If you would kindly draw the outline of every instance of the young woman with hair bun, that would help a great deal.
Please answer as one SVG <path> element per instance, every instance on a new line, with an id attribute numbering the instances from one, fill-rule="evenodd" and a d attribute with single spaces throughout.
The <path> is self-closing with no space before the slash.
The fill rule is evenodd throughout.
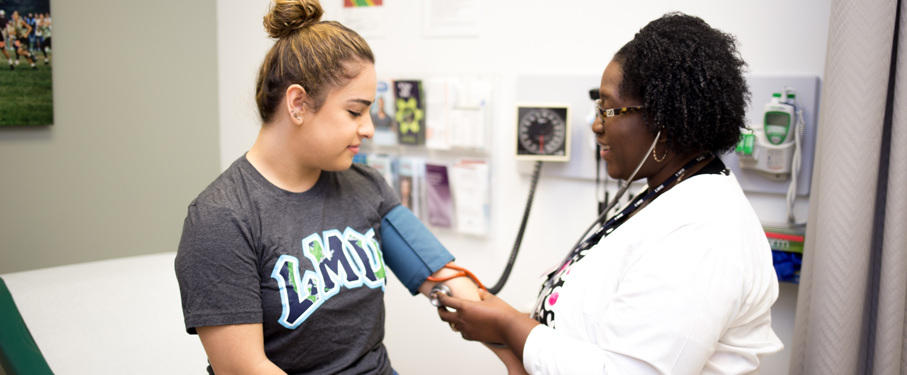
<path id="1" fill-rule="evenodd" d="M 376 92 L 375 59 L 367 43 L 358 34 L 336 22 L 320 20 L 323 12 L 318 0 L 276 0 L 264 20 L 265 29 L 276 42 L 265 57 L 258 74 L 255 97 L 263 125 L 253 147 L 229 167 L 189 205 L 175 264 L 187 332 L 199 335 L 209 359 L 208 374 L 395 374 L 384 345 L 384 290 L 388 267 L 413 294 L 427 294 L 435 284 L 428 276 L 441 278 L 457 273 L 447 267 L 454 258 L 397 198 L 378 172 L 351 161 L 365 138 L 372 137 L 374 130 L 368 111 Z M 478 300 L 478 289 L 470 279 L 459 277 L 444 281 L 459 297 Z"/>

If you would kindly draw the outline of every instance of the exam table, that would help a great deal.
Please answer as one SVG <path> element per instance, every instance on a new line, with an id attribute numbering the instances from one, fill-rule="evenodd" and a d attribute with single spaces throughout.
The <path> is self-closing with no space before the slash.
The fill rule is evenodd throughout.
<path id="1" fill-rule="evenodd" d="M 55 267 L 0 275 L 0 361 L 7 375 L 156 374 L 202 374 L 207 364 L 203 347 L 197 337 L 185 333 L 178 286 L 174 271 L 174 252 Z"/>

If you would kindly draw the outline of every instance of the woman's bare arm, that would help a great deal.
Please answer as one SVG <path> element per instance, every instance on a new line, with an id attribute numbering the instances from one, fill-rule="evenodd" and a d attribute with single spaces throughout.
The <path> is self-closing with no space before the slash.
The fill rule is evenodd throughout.
<path id="1" fill-rule="evenodd" d="M 206 352 L 210 363 L 216 374 L 221 375 L 243 375 L 247 374 L 278 375 L 287 375 L 267 358 L 264 351 L 262 324 L 241 324 L 239 325 L 232 325 L 197 327 L 196 330 Z"/>

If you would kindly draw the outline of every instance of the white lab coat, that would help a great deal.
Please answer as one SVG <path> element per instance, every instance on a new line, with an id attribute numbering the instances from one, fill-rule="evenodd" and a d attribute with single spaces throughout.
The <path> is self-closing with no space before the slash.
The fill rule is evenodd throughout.
<path id="1" fill-rule="evenodd" d="M 540 325 L 532 330 L 525 344 L 523 357 L 524 367 L 530 374 L 679 374 L 757 374 L 761 356 L 779 351 L 784 347 L 771 328 L 770 308 L 778 296 L 778 284 L 768 243 L 759 221 L 733 175 L 705 174 L 691 177 L 661 195 L 593 248 L 571 270 L 553 309 L 556 317 L 555 328 Z"/>

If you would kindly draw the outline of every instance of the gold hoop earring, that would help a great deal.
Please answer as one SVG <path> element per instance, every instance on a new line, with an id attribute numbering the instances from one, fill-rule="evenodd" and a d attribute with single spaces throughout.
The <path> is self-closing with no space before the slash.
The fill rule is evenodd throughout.
<path id="1" fill-rule="evenodd" d="M 661 159 L 657 158 L 656 152 L 656 148 L 653 148 L 652 152 L 653 154 L 653 159 L 655 159 L 655 161 L 659 163 L 664 161 L 668 153 L 667 146 L 665 152 Z"/>

